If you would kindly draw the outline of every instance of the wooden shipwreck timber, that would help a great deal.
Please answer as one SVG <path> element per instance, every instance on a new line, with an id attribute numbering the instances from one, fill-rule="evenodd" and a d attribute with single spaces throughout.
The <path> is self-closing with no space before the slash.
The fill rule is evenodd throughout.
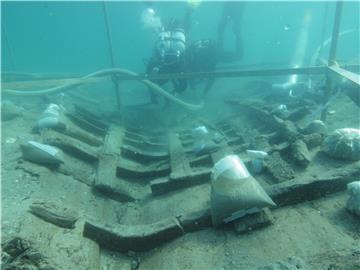
<path id="1" fill-rule="evenodd" d="M 94 217 L 80 217 L 84 237 L 92 239 L 104 248 L 122 252 L 150 250 L 187 233 L 212 227 L 210 206 L 209 202 L 211 174 L 214 164 L 224 156 L 235 153 L 241 155 L 247 147 L 247 142 L 233 124 L 234 117 L 218 124 L 207 123 L 209 127 L 222 135 L 222 140 L 217 147 L 207 152 L 199 154 L 191 151 L 196 140 L 188 129 L 174 129 L 169 131 L 149 132 L 138 129 L 107 125 L 87 114 L 85 110 L 78 110 L 76 116 L 68 114 L 67 121 L 71 122 L 71 131 L 47 130 L 42 131 L 40 137 L 43 142 L 60 148 L 69 159 L 65 159 L 65 163 L 55 168 L 58 172 L 73 175 L 75 179 L 89 186 L 96 195 L 122 205 L 130 204 L 136 206 L 139 215 L 152 216 L 147 220 L 145 216 L 138 220 L 121 218 L 118 224 Z M 324 155 L 316 150 L 309 159 L 308 170 L 295 160 L 302 150 L 292 146 L 301 140 L 308 151 L 319 146 L 297 129 L 273 115 L 259 108 L 241 104 L 233 100 L 232 105 L 244 108 L 258 119 L 263 119 L 270 133 L 254 139 L 266 144 L 266 150 L 270 155 L 270 159 L 265 164 L 265 171 L 256 177 L 265 190 L 277 205 L 281 207 L 317 199 L 345 189 L 347 184 L 360 176 L 359 162 L 350 163 L 330 171 L 324 169 L 322 174 L 312 175 L 308 173 L 312 166 L 322 166 L 318 164 L 312 164 L 311 159 L 327 159 Z M 264 209 L 261 213 L 247 215 L 225 226 L 233 227 L 235 232 L 242 233 L 275 223 L 271 213 L 275 209 Z M 43 220 L 62 227 L 74 226 L 75 220 L 72 214 L 66 218 L 66 211 L 59 215 L 56 206 L 43 208 L 48 204 L 44 203 L 31 207 L 30 211 Z M 191 207 L 181 205 L 181 200 L 192 200 L 199 204 Z M 303 174 L 294 174 L 290 177 L 283 176 L 285 171 L 304 170 Z M 88 170 L 95 173 L 93 179 L 87 174 L 81 174 L 82 170 Z M 164 206 L 154 207 L 148 206 L 164 200 Z M 73 162 L 81 164 L 74 168 Z"/>

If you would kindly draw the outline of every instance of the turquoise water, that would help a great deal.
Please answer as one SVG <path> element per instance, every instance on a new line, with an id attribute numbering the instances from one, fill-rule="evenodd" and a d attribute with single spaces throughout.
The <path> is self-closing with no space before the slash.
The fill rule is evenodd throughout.
<path id="1" fill-rule="evenodd" d="M 2 72 L 56 73 L 84 74 L 104 68 L 111 67 L 110 55 L 104 17 L 103 2 L 27 2 L 2 2 Z M 335 2 L 324 2 L 242 2 L 243 16 L 241 24 L 244 52 L 244 56 L 238 65 L 254 65 L 291 64 L 300 35 L 304 28 L 304 15 L 309 13 L 310 19 L 309 26 L 305 30 L 307 39 L 302 57 L 303 65 L 310 64 L 310 59 L 322 42 L 331 36 L 334 16 Z M 109 29 L 112 41 L 115 66 L 126 68 L 142 73 L 145 68 L 143 60 L 151 55 L 154 39 L 149 30 L 143 28 L 140 17 L 143 10 L 147 8 L 149 2 L 106 2 L 109 22 Z M 204 1 L 194 10 L 191 31 L 189 37 L 193 40 L 210 37 L 216 39 L 217 27 L 221 14 L 223 3 Z M 183 17 L 187 6 L 187 2 L 153 2 L 152 7 L 162 20 L 173 17 L 179 18 Z M 338 58 L 344 61 L 353 61 L 354 57 L 358 57 L 359 39 L 359 31 L 340 39 L 338 50 Z M 359 2 L 345 2 L 340 30 L 359 28 Z M 233 38 L 228 28 L 225 44 L 229 49 L 233 44 Z M 323 56 L 327 58 L 329 46 L 323 52 Z"/>

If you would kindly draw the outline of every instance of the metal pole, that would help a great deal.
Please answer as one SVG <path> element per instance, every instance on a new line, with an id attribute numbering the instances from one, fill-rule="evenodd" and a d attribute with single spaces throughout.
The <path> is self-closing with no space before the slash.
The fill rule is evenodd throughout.
<path id="1" fill-rule="evenodd" d="M 328 18 L 329 8 L 329 2 L 324 2 L 325 6 L 324 5 L 325 10 L 325 14 L 324 14 L 322 30 L 321 35 L 321 44 L 319 49 L 318 58 L 316 60 L 315 64 L 319 62 L 318 61 L 322 52 L 324 47 L 324 43 L 326 30 Z"/>
<path id="2" fill-rule="evenodd" d="M 338 42 L 339 32 L 341 19 L 343 3 L 342 1 L 338 1 L 337 3 L 336 1 L 336 6 L 334 18 L 334 22 L 332 36 L 331 42 L 330 51 L 328 62 L 328 66 L 334 65 L 336 62 L 336 53 Z M 329 99 L 331 95 L 331 87 L 332 87 L 331 83 L 331 79 L 328 73 L 326 75 L 325 93 L 324 104 L 326 104 Z M 321 114 L 321 119 L 322 121 L 326 121 L 327 111 L 327 106 L 325 106 Z"/>
<path id="3" fill-rule="evenodd" d="M 329 66 L 335 64 L 336 53 L 338 42 L 338 41 L 340 26 L 342 11 L 343 3 L 342 1 L 338 1 L 336 4 L 336 8 L 335 13 L 333 30 L 332 34 L 332 38 L 328 63 Z"/>
<path id="4" fill-rule="evenodd" d="M 112 41 L 109 24 L 109 19 L 105 1 L 103 1 L 102 4 L 104 16 L 105 24 L 107 35 L 108 44 L 109 48 L 110 58 L 112 68 L 115 68 L 115 61 L 113 48 L 112 43 L 113 45 Z M 117 76 L 112 76 L 112 80 L 114 85 L 117 105 L 118 109 L 120 110 L 121 107 L 120 96 L 118 81 L 116 77 Z"/>
<path id="5" fill-rule="evenodd" d="M 2 29 L 3 37 L 5 41 L 6 46 L 7 45 L 9 53 L 9 61 L 13 69 L 14 70 L 15 70 L 15 66 L 13 53 L 12 48 L 8 39 L 7 33 L 5 27 L 4 23 L 2 23 Z"/>

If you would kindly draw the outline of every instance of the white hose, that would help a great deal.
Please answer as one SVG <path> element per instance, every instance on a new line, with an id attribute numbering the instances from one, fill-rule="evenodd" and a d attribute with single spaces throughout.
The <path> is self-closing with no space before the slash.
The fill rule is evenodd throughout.
<path id="1" fill-rule="evenodd" d="M 332 40 L 332 37 L 330 37 L 322 43 L 317 49 L 311 58 L 311 66 L 315 66 L 320 59 L 321 62 L 320 54 L 321 50 L 325 49 L 323 48 L 329 45 Z M 353 28 L 355 29 L 351 29 L 345 30 L 339 33 L 338 36 L 340 38 L 346 35 L 356 32 L 360 31 L 359 30 L 358 28 Z"/>
<path id="2" fill-rule="evenodd" d="M 117 74 L 133 76 L 135 77 L 139 75 L 134 72 L 124 69 L 115 68 L 113 69 L 106 69 L 95 72 L 80 78 L 78 82 L 70 83 L 51 88 L 39 90 L 24 90 L 4 89 L 1 91 L 5 94 L 18 95 L 22 95 L 34 96 L 48 94 L 54 94 L 59 93 L 70 90 L 70 89 L 84 84 L 83 80 L 93 77 L 98 77 Z M 162 88 L 156 84 L 146 79 L 139 79 L 139 81 L 166 98 L 183 107 L 190 110 L 198 110 L 202 109 L 204 105 L 202 101 L 200 104 L 194 104 L 188 103 L 179 99 L 172 95 Z"/>

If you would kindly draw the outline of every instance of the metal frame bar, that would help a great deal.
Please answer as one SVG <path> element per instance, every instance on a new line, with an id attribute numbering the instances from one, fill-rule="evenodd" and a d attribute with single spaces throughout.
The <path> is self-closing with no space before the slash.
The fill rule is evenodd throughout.
<path id="1" fill-rule="evenodd" d="M 360 75 L 344 69 L 340 67 L 334 65 L 328 67 L 328 74 L 330 78 L 330 75 L 335 75 L 343 79 L 345 79 L 353 84 L 354 84 L 354 86 L 360 87 Z"/>
<path id="2" fill-rule="evenodd" d="M 300 68 L 278 69 L 251 70 L 235 71 L 204 72 L 200 73 L 167 74 L 148 76 L 146 75 L 130 76 L 117 75 L 116 78 L 120 80 L 140 80 L 149 79 L 153 80 L 160 79 L 168 79 L 185 78 L 189 79 L 194 78 L 232 78 L 258 76 L 280 76 L 297 74 L 300 75 L 326 75 L 329 70 L 337 75 L 353 81 L 355 80 L 351 78 L 356 78 L 357 74 L 346 70 L 346 68 L 353 69 L 359 69 L 360 65 L 350 65 L 342 67 L 333 66 L 329 67 L 325 66 L 318 67 Z M 34 80 L 3 82 L 1 86 L 5 89 L 15 89 L 38 88 L 44 88 L 64 84 L 78 83 L 79 82 L 94 83 L 103 81 L 108 79 L 105 77 L 97 77 L 82 79 L 78 77 L 72 77 L 74 78 L 55 79 L 43 80 L 45 79 Z"/>
<path id="3" fill-rule="evenodd" d="M 338 43 L 339 34 L 341 19 L 342 14 L 343 2 L 342 1 L 338 1 L 336 4 L 336 5 L 333 29 L 330 50 L 328 62 L 328 66 L 335 65 L 337 47 Z"/>
<path id="4" fill-rule="evenodd" d="M 328 67 L 329 67 L 336 64 L 336 53 L 338 41 L 340 25 L 341 21 L 343 2 L 341 1 L 337 1 L 336 4 L 334 19 L 334 23 L 333 28 L 331 41 L 330 50 L 328 61 Z M 326 104 L 330 98 L 331 97 L 332 89 L 331 79 L 329 75 L 329 72 L 326 73 L 325 92 L 325 97 L 322 104 Z M 326 121 L 328 106 L 324 106 L 324 108 L 322 112 L 321 113 L 321 119 L 322 121 Z"/>
<path id="5" fill-rule="evenodd" d="M 108 12 L 107 9 L 105 0 L 104 2 L 103 0 L 102 5 L 104 15 L 105 25 L 107 33 L 107 37 L 109 49 L 111 64 L 112 68 L 115 68 L 115 60 L 113 48 L 113 44 L 111 36 Z M 119 81 L 114 77 L 112 77 L 113 85 L 114 83 L 114 88 L 116 99 L 118 109 L 120 110 L 121 106 L 120 96 L 119 87 Z"/>

